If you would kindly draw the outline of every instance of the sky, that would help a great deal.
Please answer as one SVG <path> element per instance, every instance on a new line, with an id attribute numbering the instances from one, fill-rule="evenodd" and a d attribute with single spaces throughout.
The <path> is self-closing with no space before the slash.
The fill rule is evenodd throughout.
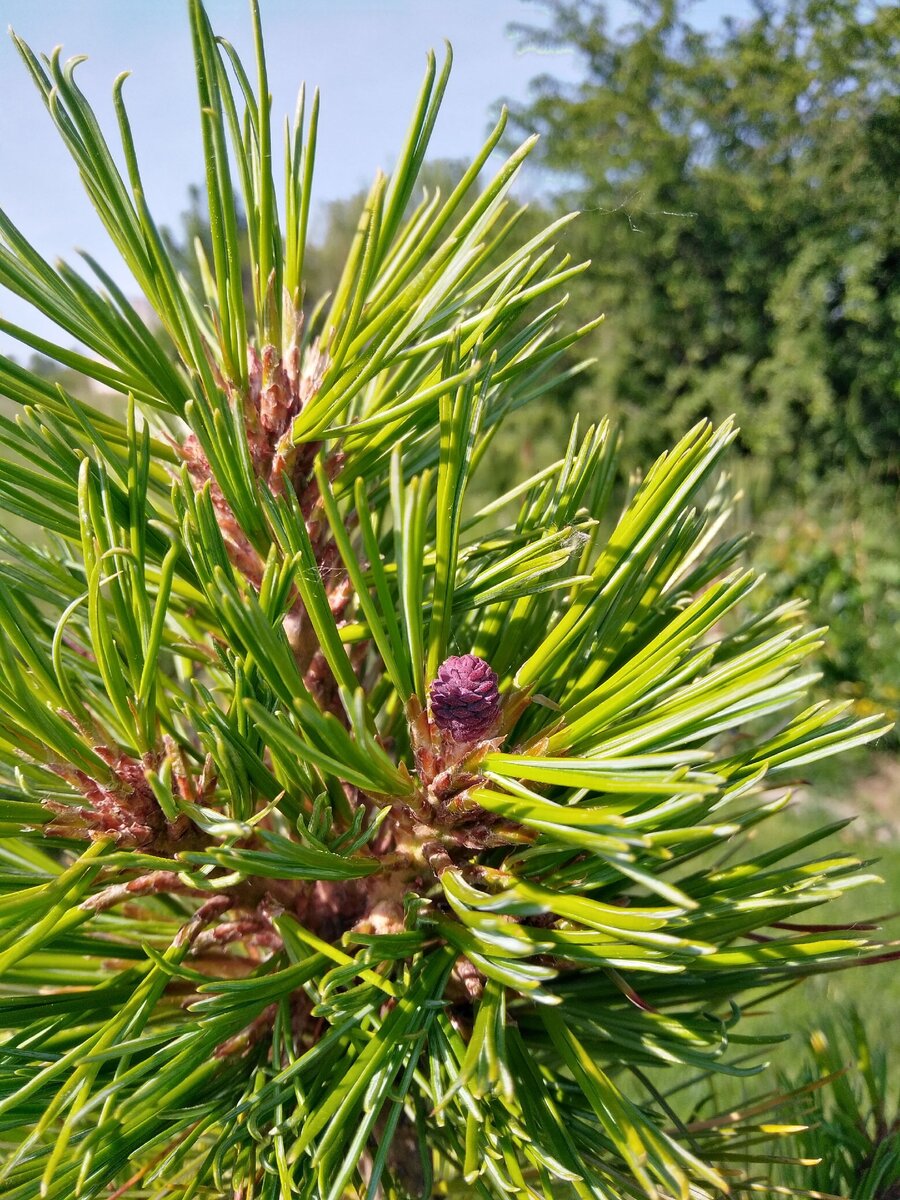
<path id="1" fill-rule="evenodd" d="M 400 147 L 425 67 L 426 52 L 452 42 L 455 67 L 429 152 L 434 157 L 468 157 L 478 151 L 500 96 L 525 99 L 530 79 L 545 71 L 570 80 L 578 74 L 573 55 L 523 49 L 507 28 L 511 22 L 540 20 L 540 7 L 522 0 L 261 0 L 273 105 L 273 126 L 293 109 L 300 81 L 322 89 L 313 207 L 368 186 L 377 167 L 389 169 Z M 35 51 L 48 52 L 61 43 L 64 56 L 88 54 L 76 76 L 112 141 L 115 131 L 110 94 L 113 80 L 123 69 L 132 71 L 124 91 L 150 206 L 158 224 L 176 227 L 191 185 L 202 180 L 201 147 L 186 0 L 0 0 L 0 30 L 10 25 Z M 77 174 L 10 39 L 0 34 L 0 206 L 45 257 L 76 260 L 76 247 L 91 252 L 126 288 L 131 285 L 82 189 Z M 206 0 L 214 28 L 251 59 L 247 0 Z M 0 316 L 51 337 L 52 326 L 0 288 Z M 710 25 L 734 5 L 734 0 L 699 0 L 697 22 Z M 622 0 L 611 0 L 612 19 L 627 11 Z M 0 352 L 14 352 L 14 344 L 0 333 Z"/>

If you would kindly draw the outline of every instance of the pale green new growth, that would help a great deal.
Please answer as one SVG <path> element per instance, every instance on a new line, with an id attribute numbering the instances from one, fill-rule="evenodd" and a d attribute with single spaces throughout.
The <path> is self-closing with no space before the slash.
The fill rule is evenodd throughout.
<path id="1" fill-rule="evenodd" d="M 742 537 L 722 540 L 730 509 L 721 467 L 735 430 L 697 424 L 625 498 L 608 423 L 573 434 L 562 460 L 476 513 L 465 501 L 474 470 L 489 478 L 492 435 L 504 415 L 555 388 L 572 369 L 564 352 L 586 332 L 558 328 L 573 265 L 552 245 L 562 221 L 523 243 L 506 199 L 528 142 L 479 190 L 475 182 L 503 135 L 503 119 L 450 196 L 415 194 L 449 69 L 430 62 L 407 139 L 390 178 L 375 179 L 342 278 L 321 303 L 302 290 L 319 97 L 285 128 L 283 205 L 278 208 L 265 62 L 255 0 L 256 83 L 191 2 L 212 251 L 197 247 L 201 295 L 178 272 L 146 205 L 119 78 L 114 91 L 123 155 L 111 151 L 68 65 L 16 42 L 106 229 L 156 316 L 150 322 L 91 259 L 92 277 L 44 261 L 6 217 L 0 215 L 0 282 L 62 328 L 60 346 L 0 320 L 0 329 L 113 393 L 112 416 L 9 359 L 0 360 L 0 390 L 19 410 L 1 421 L 0 507 L 41 532 L 3 533 L 0 563 L 0 1119 L 4 1200 L 94 1197 L 262 1200 L 448 1196 L 689 1200 L 751 1192 L 760 1177 L 758 1117 L 781 1101 L 761 1082 L 749 1114 L 678 1111 L 687 1076 L 760 1071 L 739 1005 L 865 958 L 871 943 L 859 929 L 796 923 L 796 917 L 872 877 L 854 857 L 817 847 L 831 829 L 759 854 L 746 835 L 785 807 L 787 786 L 810 761 L 877 737 L 884 725 L 836 703 L 804 707 L 818 633 L 804 630 L 801 603 L 754 611 Z M 500 677 L 502 725 L 487 742 L 455 744 L 428 719 L 427 687 L 448 654 L 481 656 Z"/>

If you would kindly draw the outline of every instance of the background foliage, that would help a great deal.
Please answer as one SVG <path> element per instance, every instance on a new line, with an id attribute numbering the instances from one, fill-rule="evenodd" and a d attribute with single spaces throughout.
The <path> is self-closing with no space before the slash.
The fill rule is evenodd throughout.
<path id="1" fill-rule="evenodd" d="M 836 468 L 864 463 L 880 478 L 896 478 L 900 425 L 900 357 L 895 332 L 900 311 L 896 201 L 900 123 L 897 18 L 893 8 L 844 0 L 800 0 L 756 4 L 749 19 L 726 19 L 714 33 L 701 33 L 690 25 L 690 6 L 667 0 L 634 4 L 628 24 L 614 27 L 600 3 L 547 0 L 544 21 L 522 33 L 541 47 L 576 52 L 584 80 L 568 87 L 547 76 L 535 80 L 533 101 L 515 112 L 522 126 L 544 133 L 537 151 L 567 201 L 584 211 L 572 234 L 593 261 L 582 282 L 584 304 L 599 295 L 615 319 L 596 337 L 600 391 L 628 413 L 633 445 L 649 453 L 688 420 L 737 410 L 744 447 L 767 464 L 776 486 L 786 474 L 809 483 Z"/>

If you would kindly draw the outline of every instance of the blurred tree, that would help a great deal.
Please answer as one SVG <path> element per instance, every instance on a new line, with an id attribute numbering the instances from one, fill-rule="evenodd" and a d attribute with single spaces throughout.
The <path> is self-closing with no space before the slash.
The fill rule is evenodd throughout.
<path id="1" fill-rule="evenodd" d="M 643 456 L 701 414 L 737 413 L 745 448 L 765 461 L 774 481 L 812 481 L 832 466 L 859 462 L 883 478 L 897 478 L 900 443 L 900 346 L 895 338 L 900 306 L 896 189 L 900 159 L 900 22 L 895 9 L 848 0 L 791 0 L 786 4 L 756 2 L 748 20 L 725 19 L 714 35 L 693 29 L 679 0 L 634 0 L 631 23 L 614 27 L 605 6 L 592 0 L 537 0 L 550 16 L 542 27 L 518 26 L 521 36 L 543 48 L 575 51 L 584 65 L 583 80 L 572 86 L 546 75 L 534 80 L 531 101 L 515 110 L 517 124 L 543 133 L 538 152 L 566 201 L 586 211 L 572 234 L 595 263 L 581 282 L 585 309 L 602 302 L 611 318 L 593 338 L 600 365 L 580 406 L 616 407 L 626 416 L 630 446 Z"/>

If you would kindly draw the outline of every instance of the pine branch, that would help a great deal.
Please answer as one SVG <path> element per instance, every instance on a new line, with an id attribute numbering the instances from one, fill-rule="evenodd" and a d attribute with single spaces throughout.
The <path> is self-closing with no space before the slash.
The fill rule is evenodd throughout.
<path id="1" fill-rule="evenodd" d="M 894 952 L 865 925 L 808 924 L 797 917 L 873 879 L 865 862 L 817 846 L 833 829 L 756 854 L 750 836 L 786 807 L 785 786 L 807 762 L 877 738 L 886 724 L 840 704 L 806 705 L 819 631 L 806 630 L 800 603 L 754 609 L 745 538 L 732 534 L 724 461 L 736 430 L 700 422 L 631 489 L 619 474 L 618 437 L 608 421 L 572 434 L 561 460 L 475 512 L 466 498 L 475 471 L 489 472 L 499 422 L 572 377 L 567 351 L 597 324 L 565 328 L 563 287 L 583 270 L 554 248 L 565 220 L 524 241 L 509 214 L 508 194 L 532 143 L 519 148 L 480 191 L 476 179 L 502 136 L 504 117 L 451 194 L 413 199 L 450 68 L 430 58 L 409 132 L 391 177 L 377 176 L 332 298 L 313 307 L 303 288 L 319 98 L 285 128 L 285 203 L 276 204 L 265 56 L 254 2 L 256 84 L 195 0 L 190 3 L 210 222 L 210 254 L 198 244 L 197 290 L 180 273 L 146 206 L 120 78 L 114 93 L 125 175 L 67 65 L 16 43 L 110 236 L 156 315 L 148 324 L 95 263 L 96 283 L 47 262 L 0 216 L 0 280 L 83 345 L 77 354 L 4 323 L 2 329 L 118 396 L 109 415 L 11 361 L 0 363 L 0 390 L 20 411 L 1 422 L 0 509 L 32 523 L 26 535 L 0 534 L 0 1115 L 3 1194 L 11 1200 L 117 1197 L 404 1197 L 434 1195 L 697 1198 L 751 1188 L 761 1113 L 779 1105 L 774 1092 L 742 1113 L 688 1121 L 670 1073 L 755 1075 L 766 1039 L 734 1032 L 743 1005 L 811 975 L 879 960 Z M 241 234 L 233 169 L 248 223 Z"/>

